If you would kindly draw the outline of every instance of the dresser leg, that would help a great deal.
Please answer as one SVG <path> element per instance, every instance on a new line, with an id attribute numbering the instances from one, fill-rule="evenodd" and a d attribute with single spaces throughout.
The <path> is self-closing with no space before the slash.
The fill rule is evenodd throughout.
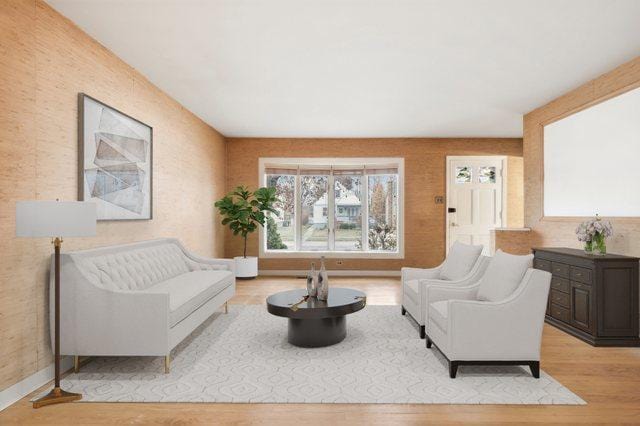
<path id="1" fill-rule="evenodd" d="M 74 357 L 74 373 L 78 373 L 80 368 L 79 357 L 80 356 L 76 355 Z"/>
<path id="2" fill-rule="evenodd" d="M 165 358 L 164 362 L 165 368 L 165 374 L 169 374 L 170 370 L 170 364 L 171 362 L 170 355 L 166 355 Z"/>
<path id="3" fill-rule="evenodd" d="M 228 302 L 225 302 L 224 307 L 224 313 L 227 314 L 228 314 Z"/>

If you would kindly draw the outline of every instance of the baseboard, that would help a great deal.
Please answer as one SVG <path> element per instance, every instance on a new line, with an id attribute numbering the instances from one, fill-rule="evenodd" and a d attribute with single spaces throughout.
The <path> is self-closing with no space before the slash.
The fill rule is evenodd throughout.
<path id="1" fill-rule="evenodd" d="M 331 276 L 367 276 L 390 277 L 400 277 L 400 270 L 328 270 L 327 273 Z M 308 272 L 307 270 L 259 270 L 259 275 L 264 276 L 306 276 Z"/>
<path id="2" fill-rule="evenodd" d="M 54 367 L 53 363 L 48 366 L 4 390 L 0 392 L 0 412 L 21 399 L 54 379 Z M 73 357 L 63 357 L 61 363 L 61 371 L 65 372 L 73 368 Z"/>

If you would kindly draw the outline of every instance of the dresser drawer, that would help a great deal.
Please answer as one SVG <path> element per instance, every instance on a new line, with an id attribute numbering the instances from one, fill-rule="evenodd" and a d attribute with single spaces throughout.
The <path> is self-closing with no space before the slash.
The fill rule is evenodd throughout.
<path id="1" fill-rule="evenodd" d="M 579 267 L 571 266 L 571 280 L 576 281 L 587 284 L 592 284 L 592 270 L 590 269 Z"/>
<path id="2" fill-rule="evenodd" d="M 553 304 L 561 306 L 566 308 L 570 308 L 570 294 L 564 293 L 557 290 L 552 289 L 550 296 L 552 305 Z"/>
<path id="3" fill-rule="evenodd" d="M 553 276 L 551 280 L 551 289 L 566 293 L 570 293 L 571 285 L 569 280 Z"/>
<path id="4" fill-rule="evenodd" d="M 551 262 L 547 260 L 541 259 L 534 259 L 533 264 L 534 268 L 537 269 L 552 272 Z"/>
<path id="5" fill-rule="evenodd" d="M 551 271 L 553 275 L 564 278 L 568 278 L 567 279 L 571 277 L 570 266 L 565 264 L 556 262 L 552 262 L 552 269 Z"/>
<path id="6" fill-rule="evenodd" d="M 551 317 L 552 317 L 558 320 L 568 323 L 570 323 L 570 313 L 569 309 L 562 307 L 552 303 L 551 306 Z"/>

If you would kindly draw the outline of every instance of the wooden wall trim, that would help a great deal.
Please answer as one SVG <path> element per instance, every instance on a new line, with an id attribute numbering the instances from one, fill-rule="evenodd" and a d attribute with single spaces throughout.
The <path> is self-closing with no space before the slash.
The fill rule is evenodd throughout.
<path id="1" fill-rule="evenodd" d="M 544 126 L 565 117 L 633 89 L 640 87 L 640 57 L 637 57 L 534 110 L 525 115 L 523 121 L 524 184 L 525 192 L 525 226 L 532 228 L 538 245 L 560 245 L 572 247 L 580 247 L 572 231 L 584 218 L 544 217 Z M 614 226 L 615 234 L 609 245 L 610 249 L 623 254 L 640 255 L 640 218 L 610 218 Z"/>

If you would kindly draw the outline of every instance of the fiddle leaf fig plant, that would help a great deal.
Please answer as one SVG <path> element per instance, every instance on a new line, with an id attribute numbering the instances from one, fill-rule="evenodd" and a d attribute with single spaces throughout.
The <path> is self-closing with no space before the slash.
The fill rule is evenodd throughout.
<path id="1" fill-rule="evenodd" d="M 276 196 L 276 188 L 263 187 L 259 188 L 252 192 L 247 188 L 243 186 L 239 186 L 214 204 L 223 218 L 222 225 L 228 225 L 234 235 L 240 235 L 244 240 L 243 258 L 247 258 L 247 241 L 248 235 L 258 229 L 258 225 L 265 226 L 266 220 L 266 213 L 270 212 L 278 216 L 278 212 L 274 207 L 275 203 L 280 202 Z"/>

